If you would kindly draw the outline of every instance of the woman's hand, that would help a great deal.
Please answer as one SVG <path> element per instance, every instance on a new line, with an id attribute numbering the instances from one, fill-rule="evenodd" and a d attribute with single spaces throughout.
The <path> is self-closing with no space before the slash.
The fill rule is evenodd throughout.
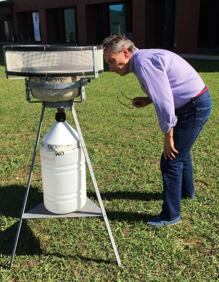
<path id="1" fill-rule="evenodd" d="M 174 132 L 172 127 L 171 130 L 167 133 L 165 133 L 164 138 L 164 158 L 166 159 L 168 158 L 172 160 L 175 158 L 178 153 L 178 152 L 174 146 L 174 140 L 173 136 Z"/>
<path id="2" fill-rule="evenodd" d="M 151 98 L 145 97 L 136 97 L 132 99 L 132 105 L 137 108 L 144 107 L 152 103 L 153 102 L 149 99 Z"/>

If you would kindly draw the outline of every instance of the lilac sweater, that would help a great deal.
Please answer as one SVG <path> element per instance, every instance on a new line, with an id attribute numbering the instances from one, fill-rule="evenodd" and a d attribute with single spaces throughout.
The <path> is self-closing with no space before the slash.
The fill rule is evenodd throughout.
<path id="1" fill-rule="evenodd" d="M 177 118 L 175 114 L 175 109 L 182 107 L 201 91 L 205 86 L 204 82 L 194 68 L 178 55 L 170 51 L 159 49 L 141 49 L 134 52 L 130 62 L 130 72 L 134 72 L 138 79 L 141 85 L 143 90 L 153 102 L 159 121 L 160 127 L 163 132 L 168 132 L 171 128 L 175 126 L 177 122 Z"/>

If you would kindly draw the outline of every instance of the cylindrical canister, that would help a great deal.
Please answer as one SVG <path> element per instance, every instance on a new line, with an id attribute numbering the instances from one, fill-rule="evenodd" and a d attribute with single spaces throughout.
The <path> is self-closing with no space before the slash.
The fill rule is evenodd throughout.
<path id="1" fill-rule="evenodd" d="M 73 212 L 81 209 L 86 203 L 87 198 L 86 191 L 86 171 L 85 158 L 79 140 L 77 132 L 65 121 L 63 122 L 56 122 L 45 136 L 43 140 L 40 152 L 41 160 L 41 167 L 43 187 L 43 191 L 44 205 L 48 211 L 59 214 L 63 214 Z"/>

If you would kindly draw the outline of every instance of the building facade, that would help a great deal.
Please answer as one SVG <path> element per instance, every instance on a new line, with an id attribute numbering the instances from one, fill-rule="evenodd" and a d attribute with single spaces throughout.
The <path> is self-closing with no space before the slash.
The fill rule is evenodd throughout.
<path id="1" fill-rule="evenodd" d="M 0 42 L 10 42 L 38 44 L 62 44 L 85 45 L 93 45 L 100 44 L 107 35 L 114 33 L 125 34 L 140 48 L 164 48 L 186 53 L 196 53 L 205 48 L 219 48 L 219 0 L 213 0 L 119 0 L 27 0 L 0 0 Z"/>

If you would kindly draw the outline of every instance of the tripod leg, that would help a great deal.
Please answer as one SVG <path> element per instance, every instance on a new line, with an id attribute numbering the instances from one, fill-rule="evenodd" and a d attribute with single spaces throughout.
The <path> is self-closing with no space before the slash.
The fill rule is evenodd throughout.
<path id="1" fill-rule="evenodd" d="M 36 157 L 37 146 L 38 146 L 40 134 L 45 108 L 44 104 L 43 103 L 42 107 L 39 124 L 38 128 L 37 135 L 35 143 L 33 155 L 31 164 L 28 178 L 28 182 L 26 191 L 25 195 L 21 212 L 20 217 L 20 221 L 19 221 L 16 235 L 14 243 L 14 245 L 11 257 L 9 264 L 9 268 L 11 269 L 13 263 L 16 250 L 19 237 L 23 220 L 23 215 L 25 211 L 27 201 L 30 188 L 31 180 Z"/>
<path id="2" fill-rule="evenodd" d="M 83 137 L 80 127 L 79 122 L 77 118 L 76 112 L 73 105 L 72 109 L 72 113 L 75 123 L 76 127 L 79 137 L 81 144 L 85 157 L 89 170 L 92 180 L 100 207 L 104 220 L 110 239 L 115 255 L 117 262 L 117 264 L 121 267 L 123 267 L 118 252 L 112 233 L 108 220 L 105 210 L 102 200 L 97 183 L 93 170 L 92 166 L 88 153 Z"/>

